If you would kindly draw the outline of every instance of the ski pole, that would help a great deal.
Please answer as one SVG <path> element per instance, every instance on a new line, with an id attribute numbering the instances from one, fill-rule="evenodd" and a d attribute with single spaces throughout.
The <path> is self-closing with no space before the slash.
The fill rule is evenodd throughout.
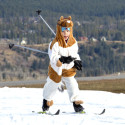
<path id="1" fill-rule="evenodd" d="M 11 44 L 10 42 L 9 47 L 11 49 L 15 46 L 21 48 L 22 48 L 33 51 L 41 53 L 49 55 L 48 54 L 48 53 L 43 51 L 31 48 L 18 45 L 14 44 Z M 37 12 L 39 16 L 50 30 L 51 30 L 51 31 L 56 37 L 56 34 L 48 24 L 40 14 L 41 12 L 41 10 L 37 10 L 36 12 Z"/>
<path id="2" fill-rule="evenodd" d="M 18 45 L 14 44 L 11 44 L 10 42 L 9 47 L 11 49 L 15 46 L 21 48 L 22 48 L 33 51 L 41 53 L 49 55 L 48 54 L 48 53 L 43 51 L 31 48 Z M 51 30 L 52 33 L 56 36 L 55 32 L 52 30 L 52 29 L 44 19 L 40 14 L 41 12 L 41 10 L 37 10 L 39 11 L 35 11 L 37 12 L 39 16 L 50 30 Z"/>
<path id="3" fill-rule="evenodd" d="M 44 54 L 48 55 L 48 53 L 43 51 L 31 48 L 18 45 L 12 44 L 10 42 L 9 47 L 11 49 L 15 46 L 20 48 L 24 48 L 25 49 L 30 50 Z M 64 85 L 60 85 L 58 88 L 58 89 L 60 92 L 64 92 Z"/>
<path id="4" fill-rule="evenodd" d="M 41 14 L 41 10 L 38 10 L 36 11 L 39 16 L 43 21 L 53 34 L 56 36 L 56 34 L 48 24 L 41 15 L 40 12 Z"/>
<path id="5" fill-rule="evenodd" d="M 48 53 L 43 51 L 31 48 L 23 46 L 12 44 L 10 42 L 9 47 L 11 49 L 15 46 L 21 48 L 22 48 L 36 52 L 43 53 L 43 54 L 47 54 L 48 56 Z"/>

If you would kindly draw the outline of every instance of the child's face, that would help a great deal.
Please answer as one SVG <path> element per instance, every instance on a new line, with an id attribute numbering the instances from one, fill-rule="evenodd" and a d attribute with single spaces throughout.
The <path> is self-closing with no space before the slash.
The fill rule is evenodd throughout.
<path id="1" fill-rule="evenodd" d="M 70 28 L 68 28 L 62 27 L 62 31 L 61 34 L 64 38 L 65 41 L 68 40 L 68 39 L 70 35 Z"/>

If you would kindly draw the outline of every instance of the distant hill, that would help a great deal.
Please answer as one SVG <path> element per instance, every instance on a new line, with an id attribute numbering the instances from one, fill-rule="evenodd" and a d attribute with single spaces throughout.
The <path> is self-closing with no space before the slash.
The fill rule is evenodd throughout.
<path id="1" fill-rule="evenodd" d="M 77 72 L 77 77 L 94 76 L 98 76 L 102 75 L 111 74 L 118 72 L 122 72 L 125 71 L 125 44 L 119 43 L 110 42 L 108 43 L 102 42 L 98 41 L 100 42 L 88 42 L 83 44 L 79 44 L 79 53 L 82 61 L 83 69 L 82 71 Z M 21 49 L 15 47 L 11 50 L 9 49 L 7 44 L 5 45 L 1 45 L 0 48 L 0 75 L 0 81 L 13 80 L 24 80 L 39 79 L 47 76 L 49 62 L 49 58 L 48 55 L 40 54 L 41 53 L 32 52 L 27 50 Z M 28 44 L 28 47 L 35 48 L 43 51 L 47 51 L 48 47 L 49 46 L 45 45 L 39 44 L 40 45 L 35 45 L 29 46 Z"/>

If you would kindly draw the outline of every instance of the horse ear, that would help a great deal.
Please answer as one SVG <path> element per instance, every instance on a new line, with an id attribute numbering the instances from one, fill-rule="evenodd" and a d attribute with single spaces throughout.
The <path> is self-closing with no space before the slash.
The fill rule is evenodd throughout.
<path id="1" fill-rule="evenodd" d="M 65 18 L 62 16 L 61 15 L 60 20 L 63 20 Z"/>
<path id="2" fill-rule="evenodd" d="M 72 19 L 70 15 L 68 18 L 70 21 Z"/>

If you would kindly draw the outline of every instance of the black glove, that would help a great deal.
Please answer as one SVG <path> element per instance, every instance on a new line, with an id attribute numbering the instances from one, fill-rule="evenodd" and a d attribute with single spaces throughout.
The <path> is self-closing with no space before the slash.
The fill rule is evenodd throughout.
<path id="1" fill-rule="evenodd" d="M 80 60 L 75 60 L 74 62 L 74 66 L 77 70 L 81 70 L 82 72 L 82 61 Z"/>
<path id="2" fill-rule="evenodd" d="M 64 64 L 65 63 L 69 64 L 71 62 L 77 58 L 75 58 L 70 56 L 66 57 L 64 56 L 60 56 L 62 57 L 58 59 Z"/>

